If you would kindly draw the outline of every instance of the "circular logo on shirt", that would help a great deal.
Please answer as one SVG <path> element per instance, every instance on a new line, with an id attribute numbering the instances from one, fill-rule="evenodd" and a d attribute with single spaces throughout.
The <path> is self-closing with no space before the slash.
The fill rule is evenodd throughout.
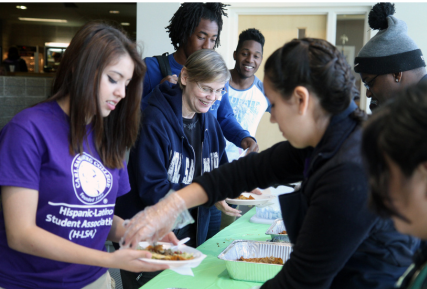
<path id="1" fill-rule="evenodd" d="M 104 167 L 102 163 L 88 154 L 84 153 L 82 155 L 78 154 L 73 160 L 71 170 L 72 168 L 73 184 L 74 190 L 79 200 L 86 204 L 96 204 L 106 197 L 111 190 L 113 181 L 111 173 Z"/>

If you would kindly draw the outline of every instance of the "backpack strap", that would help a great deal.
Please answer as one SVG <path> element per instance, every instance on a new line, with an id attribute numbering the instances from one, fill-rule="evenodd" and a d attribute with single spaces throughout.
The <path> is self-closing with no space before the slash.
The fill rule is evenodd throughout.
<path id="1" fill-rule="evenodd" d="M 159 64 L 159 65 L 162 75 L 163 78 L 169 75 L 173 75 L 172 74 L 171 68 L 169 63 L 168 58 L 169 53 L 167 52 L 166 52 L 161 55 L 158 55 L 154 56 L 157 60 Z"/>

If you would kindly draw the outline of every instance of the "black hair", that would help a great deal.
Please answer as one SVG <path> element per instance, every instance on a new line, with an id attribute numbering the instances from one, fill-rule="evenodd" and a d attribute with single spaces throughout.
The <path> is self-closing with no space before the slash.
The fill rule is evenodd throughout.
<path id="1" fill-rule="evenodd" d="M 222 16 L 228 16 L 225 12 L 225 7 L 230 5 L 219 3 L 196 3 L 192 2 L 190 3 L 183 3 L 175 13 L 169 22 L 170 24 L 166 28 L 172 43 L 176 51 L 181 45 L 184 45 L 195 29 L 200 24 L 201 19 L 205 19 L 216 22 L 218 26 L 218 35 L 214 47 L 215 48 L 220 45 L 220 35 L 222 28 Z"/>
<path id="2" fill-rule="evenodd" d="M 355 85 L 355 78 L 351 72 L 351 68 L 343 56 L 337 48 L 325 40 L 310 38 L 294 39 L 275 51 L 267 60 L 265 64 L 265 76 L 269 79 L 272 84 L 274 89 L 281 94 L 284 99 L 289 99 L 292 93 L 297 86 L 304 86 L 310 91 L 316 94 L 323 109 L 333 115 L 339 114 L 347 108 L 352 100 L 360 94 Z M 366 115 L 358 110 L 352 115 L 359 119 L 364 119 Z"/>
<path id="3" fill-rule="evenodd" d="M 395 11 L 395 9 L 394 4 L 392 4 L 388 2 L 381 2 L 383 3 L 378 3 L 374 5 L 370 12 L 368 16 L 368 22 L 370 27 L 374 30 L 380 30 L 387 29 L 388 27 L 387 17 L 391 15 L 394 15 Z"/>
<path id="4" fill-rule="evenodd" d="M 7 58 L 11 60 L 16 60 L 20 58 L 18 48 L 13 46 L 9 48 L 8 52 L 8 56 Z"/>
<path id="5" fill-rule="evenodd" d="M 369 174 L 370 192 L 370 197 L 369 206 L 378 214 L 384 217 L 397 216 L 405 220 L 404 216 L 400 215 L 392 203 L 389 193 L 390 171 L 386 156 L 394 162 L 400 169 L 406 178 L 410 178 L 418 166 L 427 160 L 427 84 L 426 82 L 411 86 L 400 92 L 392 99 L 377 110 L 365 125 L 362 140 L 362 154 L 363 160 Z"/>
<path id="6" fill-rule="evenodd" d="M 262 33 L 258 30 L 254 28 L 251 28 L 244 31 L 239 35 L 239 39 L 238 44 L 236 50 L 237 51 L 240 49 L 243 44 L 244 41 L 251 40 L 255 41 L 261 44 L 262 50 L 263 52 L 264 42 L 265 44 L 265 39 Z"/>

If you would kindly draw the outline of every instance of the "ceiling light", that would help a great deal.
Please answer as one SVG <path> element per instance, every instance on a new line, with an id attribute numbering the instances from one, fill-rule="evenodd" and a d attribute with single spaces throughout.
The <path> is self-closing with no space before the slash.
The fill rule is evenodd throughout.
<path id="1" fill-rule="evenodd" d="M 24 21 L 29 21 L 46 22 L 52 22 L 63 23 L 67 23 L 67 20 L 57 19 L 52 19 L 36 18 L 28 18 L 18 17 L 19 20 Z"/>
<path id="2" fill-rule="evenodd" d="M 69 43 L 64 43 L 50 42 L 46 42 L 45 45 L 47 47 L 58 47 L 67 48 L 69 45 Z"/>
<path id="3" fill-rule="evenodd" d="M 28 8 L 25 6 L 21 6 L 20 5 L 16 6 L 17 9 L 21 9 L 24 10 Z"/>
<path id="4" fill-rule="evenodd" d="M 109 13 L 114 14 L 119 14 L 120 12 L 121 11 L 114 10 L 110 10 Z"/>
<path id="5" fill-rule="evenodd" d="M 124 26 L 130 26 L 130 23 L 126 22 L 122 22 L 121 25 Z"/>

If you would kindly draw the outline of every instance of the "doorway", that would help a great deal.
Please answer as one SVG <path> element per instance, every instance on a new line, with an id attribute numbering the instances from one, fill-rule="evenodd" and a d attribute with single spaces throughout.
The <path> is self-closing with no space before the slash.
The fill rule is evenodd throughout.
<path id="1" fill-rule="evenodd" d="M 327 19 L 326 15 L 239 15 L 238 28 L 239 34 L 243 31 L 250 28 L 256 28 L 265 36 L 265 42 L 263 56 L 263 62 L 255 75 L 262 81 L 264 76 L 264 64 L 268 57 L 277 49 L 281 47 L 287 42 L 295 38 L 311 37 L 315 38 L 326 39 L 326 23 Z M 285 140 L 277 125 L 270 122 L 270 113 L 265 112 L 259 124 L 255 137 L 258 143 L 260 151 L 262 151 L 281 141 Z"/>

